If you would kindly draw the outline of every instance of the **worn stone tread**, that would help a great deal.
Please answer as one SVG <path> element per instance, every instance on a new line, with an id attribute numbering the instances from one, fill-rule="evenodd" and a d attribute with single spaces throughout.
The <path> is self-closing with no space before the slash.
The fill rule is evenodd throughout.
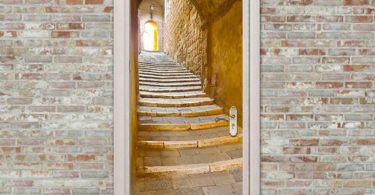
<path id="1" fill-rule="evenodd" d="M 150 92 L 140 91 L 140 96 L 143 98 L 160 98 L 173 99 L 192 98 L 207 97 L 207 96 L 204 92 L 200 91 L 179 92 Z"/>
<path id="2" fill-rule="evenodd" d="M 139 67 L 138 71 L 139 69 L 140 73 L 141 71 L 146 72 L 164 73 L 176 73 L 187 72 L 191 72 L 188 69 L 179 67 L 173 68 L 170 67 L 166 68 L 149 67 Z"/>
<path id="3" fill-rule="evenodd" d="M 191 74 L 187 75 L 173 76 L 169 76 L 167 75 L 163 76 L 153 75 L 139 74 L 139 77 L 142 78 L 147 78 L 162 79 L 181 79 L 194 78 L 198 78 L 195 75 Z"/>
<path id="4" fill-rule="evenodd" d="M 187 76 L 196 77 L 195 75 L 189 72 L 175 73 L 160 73 L 148 72 L 140 71 L 140 74 L 143 75 L 142 77 L 148 76 L 146 77 L 153 76 L 159 76 L 166 77 L 181 76 Z"/>
<path id="5" fill-rule="evenodd" d="M 152 82 L 148 82 L 140 81 L 139 84 L 143 86 L 148 86 L 165 87 L 175 87 L 192 86 L 201 86 L 201 82 L 180 82 L 168 83 Z"/>
<path id="6" fill-rule="evenodd" d="M 147 78 L 139 78 L 139 81 L 146 82 L 150 82 L 167 83 L 172 83 L 179 82 L 177 83 L 186 82 L 201 82 L 200 79 L 196 78 L 190 78 L 174 79 L 163 79 Z"/>
<path id="7" fill-rule="evenodd" d="M 186 69 L 174 68 L 157 69 L 155 68 L 140 68 L 138 69 L 139 73 L 151 73 L 164 74 L 169 73 L 167 74 L 184 73 L 191 73 L 190 71 Z"/>
<path id="8" fill-rule="evenodd" d="M 225 127 L 218 127 L 214 128 L 204 129 L 197 131 L 138 131 L 138 138 L 141 140 L 145 140 L 164 141 L 177 141 L 194 140 L 212 138 L 218 137 L 225 136 L 229 135 L 229 127 L 223 126 Z M 239 129 L 239 133 L 242 133 L 242 129 L 240 127 Z"/>
<path id="9" fill-rule="evenodd" d="M 228 125 L 228 117 L 225 115 L 214 115 L 210 116 L 188 117 L 161 117 L 143 116 L 139 117 L 139 126 L 140 130 L 156 131 L 185 130 L 194 130 L 224 126 Z"/>
<path id="10" fill-rule="evenodd" d="M 188 148 L 198 148 L 214 146 L 224 144 L 236 143 L 241 142 L 243 137 L 242 133 L 241 133 L 234 137 L 233 137 L 229 135 L 218 137 L 208 138 L 204 138 L 188 140 L 181 140 L 177 141 L 171 140 L 166 141 L 162 140 L 158 141 L 159 140 L 139 140 L 137 144 L 139 147 L 146 148 L 162 149 L 161 148 L 167 149 Z"/>
<path id="11" fill-rule="evenodd" d="M 242 145 L 237 143 L 238 144 L 225 144 L 201 148 L 170 148 L 166 149 L 162 148 L 156 149 L 148 149 L 146 150 L 142 149 L 137 158 L 141 162 L 137 168 L 139 170 L 141 175 L 146 174 L 198 174 L 202 173 L 226 171 L 242 167 Z M 184 165 L 186 169 L 183 169 Z"/>
<path id="12" fill-rule="evenodd" d="M 193 91 L 200 90 L 201 88 L 201 86 L 169 86 L 163 87 L 157 86 L 153 86 L 139 85 L 139 90 L 141 91 L 158 92 L 180 92 Z"/>
<path id="13" fill-rule="evenodd" d="M 195 98 L 183 98 L 175 99 L 155 98 L 140 98 L 139 103 L 140 106 L 145 106 L 164 107 L 186 107 L 195 106 L 212 105 L 214 102 L 214 100 L 208 97 L 197 97 Z"/>
<path id="14" fill-rule="evenodd" d="M 220 107 L 216 105 L 206 105 L 202 106 L 194 106 L 185 108 L 175 107 L 152 107 L 140 106 L 138 109 L 138 115 L 141 116 L 183 116 L 187 117 L 200 116 L 205 116 L 219 114 L 223 114 L 223 108 Z"/>

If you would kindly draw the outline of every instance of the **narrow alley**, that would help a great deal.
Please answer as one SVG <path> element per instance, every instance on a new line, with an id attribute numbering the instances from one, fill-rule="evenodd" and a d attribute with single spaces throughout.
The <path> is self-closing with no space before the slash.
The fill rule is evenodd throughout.
<path id="1" fill-rule="evenodd" d="M 214 100 L 207 96 L 202 90 L 201 80 L 195 75 L 162 52 L 143 52 L 139 55 L 139 90 L 140 96 L 138 109 L 139 123 L 138 140 L 136 152 L 137 156 L 137 165 L 136 194 L 192 194 L 197 195 L 204 194 L 242 194 L 242 135 L 241 130 L 236 137 L 229 136 L 228 117 L 220 106 L 214 104 Z"/>

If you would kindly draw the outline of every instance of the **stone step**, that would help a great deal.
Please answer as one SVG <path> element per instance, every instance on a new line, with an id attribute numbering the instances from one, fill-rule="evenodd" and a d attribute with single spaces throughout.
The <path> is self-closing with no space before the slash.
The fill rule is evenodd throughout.
<path id="1" fill-rule="evenodd" d="M 167 65 L 149 64 L 145 64 L 143 65 L 139 65 L 138 67 L 139 69 L 154 70 L 190 70 L 186 68 L 186 67 L 175 64 L 176 65 Z"/>
<path id="2" fill-rule="evenodd" d="M 182 79 L 193 78 L 197 78 L 196 76 L 192 74 L 190 75 L 173 76 L 167 76 L 169 75 L 163 76 L 151 75 L 139 74 L 139 77 L 142 78 L 147 78 L 162 79 Z"/>
<path id="3" fill-rule="evenodd" d="M 201 86 L 201 82 L 183 82 L 179 83 L 181 82 L 168 83 L 152 82 L 148 82 L 140 81 L 139 84 L 144 86 L 148 86 L 165 87 L 175 87 L 192 86 Z"/>
<path id="4" fill-rule="evenodd" d="M 152 62 L 165 62 L 176 63 L 175 61 L 170 58 L 166 58 L 161 56 L 139 56 L 138 62 L 140 63 L 145 62 L 147 63 Z"/>
<path id="5" fill-rule="evenodd" d="M 201 148 L 182 148 L 160 149 L 154 149 L 150 148 L 142 149 L 138 149 L 137 158 L 137 168 L 138 174 L 142 175 L 153 174 L 157 175 L 166 174 L 194 174 L 214 172 L 227 171 L 242 167 L 242 143 L 236 143 L 234 144 L 225 144 Z"/>
<path id="6" fill-rule="evenodd" d="M 187 131 L 190 132 L 199 132 L 192 136 L 163 137 L 161 136 L 140 136 L 138 131 L 138 147 L 144 148 L 161 149 L 168 149 L 191 148 L 195 148 L 208 147 L 220 145 L 225 144 L 237 143 L 241 142 L 243 137 L 242 133 L 240 133 L 234 137 L 230 136 L 229 133 L 228 127 L 220 127 L 225 129 L 225 135 L 218 135 L 214 133 L 210 134 L 204 134 L 205 136 L 198 134 L 201 131 Z"/>
<path id="7" fill-rule="evenodd" d="M 228 160 L 209 163 L 193 164 L 189 164 L 170 166 L 145 166 L 144 165 L 143 170 L 138 168 L 137 171 L 139 176 L 153 175 L 154 176 L 173 175 L 200 174 L 220 172 L 233 170 L 241 168 L 243 165 L 243 159 L 241 158 L 236 158 L 238 159 L 234 159 Z"/>
<path id="8" fill-rule="evenodd" d="M 144 106 L 163 107 L 184 107 L 195 106 L 212 105 L 214 102 L 214 100 L 208 97 L 200 97 L 198 98 L 185 98 L 175 99 L 155 98 L 140 98 L 139 102 L 140 106 Z M 173 94 L 175 93 L 170 93 Z"/>
<path id="9" fill-rule="evenodd" d="M 171 69 L 171 68 L 166 69 L 154 68 L 141 68 L 137 69 L 141 72 L 145 72 L 158 73 L 192 73 L 188 70 L 179 68 L 175 68 Z"/>
<path id="10" fill-rule="evenodd" d="M 148 64 L 144 64 L 146 65 L 142 65 L 138 66 L 139 69 L 150 70 L 184 70 L 188 71 L 190 70 L 183 66 L 182 66 L 175 64 L 177 65 L 167 65 L 169 66 L 163 65 L 167 67 L 162 67 L 162 65 Z"/>
<path id="11" fill-rule="evenodd" d="M 139 69 L 139 73 L 144 74 L 164 74 L 162 75 L 167 74 L 193 74 L 189 71 L 185 70 L 164 70 L 166 71 L 162 70 L 149 70 Z"/>
<path id="12" fill-rule="evenodd" d="M 139 75 L 154 76 L 161 76 L 165 77 L 174 76 L 192 76 L 196 77 L 195 76 L 194 74 L 189 72 L 177 73 L 161 73 L 145 72 L 140 72 L 142 71 L 138 72 L 141 74 Z"/>
<path id="13" fill-rule="evenodd" d="M 151 86 L 139 85 L 139 89 L 140 91 L 157 92 L 181 92 L 192 91 L 201 90 L 201 86 L 185 86 L 177 87 L 179 86 L 173 87 L 159 87 Z"/>
<path id="14" fill-rule="evenodd" d="M 217 128 L 201 129 L 203 130 L 193 131 L 138 131 L 138 138 L 141 140 L 166 141 L 179 141 L 194 140 L 212 138 L 225 136 L 229 135 L 229 131 L 228 127 L 215 127 Z M 239 133 L 242 133 L 242 128 L 239 128 Z"/>
<path id="15" fill-rule="evenodd" d="M 151 63 L 147 64 L 141 64 L 137 67 L 142 68 L 182 68 L 182 66 L 175 64 L 159 63 Z"/>
<path id="16" fill-rule="evenodd" d="M 161 117 L 143 116 L 139 117 L 139 129 L 145 131 L 176 131 L 193 130 L 197 130 L 225 126 L 229 126 L 228 117 L 225 115 L 214 115 L 210 116 L 190 117 Z"/>
<path id="17" fill-rule="evenodd" d="M 204 129 L 197 131 L 138 131 L 138 137 L 143 140 L 159 140 L 157 141 L 164 140 L 191 140 L 192 138 L 193 137 L 198 139 L 210 138 L 224 136 L 228 135 L 229 132 L 228 127 L 218 127 L 214 128 Z M 242 132 L 242 129 L 240 127 L 239 132 Z"/>
<path id="18" fill-rule="evenodd" d="M 184 82 L 201 82 L 199 78 L 190 78 L 174 79 L 163 79 L 147 78 L 139 78 L 139 81 L 151 82 L 168 83 L 174 83 L 179 82 L 177 83 Z"/>
<path id="19" fill-rule="evenodd" d="M 223 114 L 223 108 L 220 107 L 216 105 L 206 105 L 204 106 L 198 106 L 181 108 L 177 107 L 150 107 L 140 106 L 138 109 L 138 115 L 141 116 L 182 116 L 186 117 L 203 116 L 222 114 Z"/>
<path id="20" fill-rule="evenodd" d="M 197 148 L 215 146 L 225 144 L 236 143 L 241 142 L 243 137 L 242 134 L 237 134 L 239 135 L 235 137 L 229 136 L 224 136 L 220 137 L 203 139 L 197 140 L 175 141 L 158 141 L 142 140 L 138 141 L 138 147 L 144 148 L 161 149 L 168 149 L 189 148 Z"/>
<path id="21" fill-rule="evenodd" d="M 190 98 L 203 97 L 207 97 L 207 96 L 204 92 L 200 91 L 179 92 L 150 92 L 140 91 L 140 96 L 143 98 L 160 98 L 175 99 Z"/>

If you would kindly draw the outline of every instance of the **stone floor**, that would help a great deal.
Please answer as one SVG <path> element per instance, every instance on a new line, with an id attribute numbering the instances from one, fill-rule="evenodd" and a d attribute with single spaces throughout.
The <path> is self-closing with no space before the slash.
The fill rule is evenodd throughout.
<path id="1" fill-rule="evenodd" d="M 136 152 L 137 158 L 137 177 L 135 181 L 135 195 L 152 194 L 165 195 L 173 194 L 180 195 L 221 195 L 242 194 L 242 128 L 236 138 L 229 135 L 228 124 L 228 117 L 220 106 L 214 104 L 214 100 L 210 98 L 202 91 L 200 79 L 166 55 L 160 52 L 142 52 L 139 57 L 139 91 L 140 95 L 138 111 L 139 121 L 138 143 Z"/>
<path id="2" fill-rule="evenodd" d="M 236 169 L 236 170 L 217 172 L 213 173 L 201 174 L 197 174 L 181 176 L 167 176 L 162 178 L 158 177 L 151 177 L 137 178 L 135 194 L 140 195 L 242 195 L 242 169 Z"/>

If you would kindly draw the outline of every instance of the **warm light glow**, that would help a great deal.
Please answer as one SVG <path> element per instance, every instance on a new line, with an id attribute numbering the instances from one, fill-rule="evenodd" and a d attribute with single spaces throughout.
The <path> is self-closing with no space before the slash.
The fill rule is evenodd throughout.
<path id="1" fill-rule="evenodd" d="M 158 33 L 157 24 L 153 21 L 147 21 L 145 25 L 145 30 L 143 35 L 143 39 L 144 49 L 146 50 L 153 51 L 157 51 L 158 49 Z"/>

